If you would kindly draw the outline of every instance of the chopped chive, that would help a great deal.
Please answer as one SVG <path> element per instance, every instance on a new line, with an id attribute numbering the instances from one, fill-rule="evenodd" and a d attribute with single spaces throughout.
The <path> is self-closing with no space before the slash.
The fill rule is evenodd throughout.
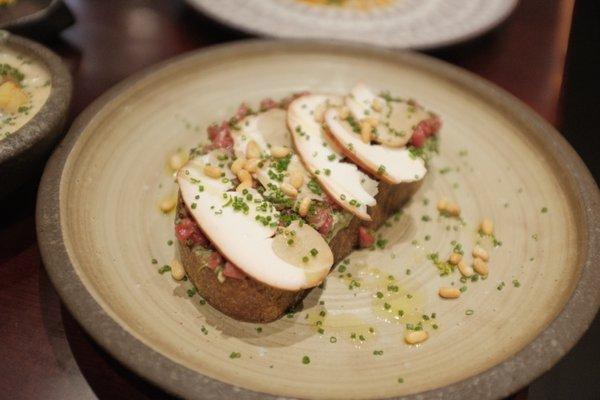
<path id="1" fill-rule="evenodd" d="M 171 267 L 168 265 L 164 265 L 164 266 L 158 269 L 158 273 L 162 275 L 163 274 L 167 272 L 171 271 Z"/>

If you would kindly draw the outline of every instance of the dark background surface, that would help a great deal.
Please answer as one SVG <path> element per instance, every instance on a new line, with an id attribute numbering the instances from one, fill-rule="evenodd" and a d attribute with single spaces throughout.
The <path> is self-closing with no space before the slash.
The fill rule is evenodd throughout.
<path id="1" fill-rule="evenodd" d="M 34 214 L 37 180 L 33 180 L 17 193 L 0 202 L 0 399 L 82 399 L 95 398 L 151 399 L 168 397 L 164 392 L 131 373 L 95 344 L 61 303 L 43 268 L 35 238 Z M 513 15 L 495 31 L 465 44 L 428 53 L 463 67 L 495 83 L 512 93 L 557 127 L 574 146 L 598 180 L 600 169 L 599 155 L 600 89 L 600 2 L 593 0 L 577 0 L 572 14 L 574 0 L 522 0 Z M 198 14 L 178 0 L 67 0 L 77 22 L 57 36 L 44 35 L 40 40 L 64 58 L 74 75 L 75 92 L 69 121 L 108 88 L 131 74 L 157 62 L 186 51 L 247 37 L 218 25 Z M 516 395 L 520 399 L 600 399 L 600 323 L 598 319 L 574 349 L 553 369 Z"/>

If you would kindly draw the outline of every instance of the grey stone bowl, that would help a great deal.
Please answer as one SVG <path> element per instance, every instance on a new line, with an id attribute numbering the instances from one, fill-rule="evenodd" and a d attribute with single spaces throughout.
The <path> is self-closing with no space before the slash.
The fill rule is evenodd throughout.
<path id="1" fill-rule="evenodd" d="M 8 137 L 0 141 L 0 197 L 4 196 L 30 181 L 40 169 L 52 149 L 64 133 L 63 129 L 69 108 L 72 94 L 72 80 L 71 75 L 59 56 L 43 46 L 30 40 L 9 33 L 5 31 L 0 31 L 0 46 L 6 46 L 44 65 L 50 73 L 52 85 L 50 95 L 40 110 L 23 126 Z"/>

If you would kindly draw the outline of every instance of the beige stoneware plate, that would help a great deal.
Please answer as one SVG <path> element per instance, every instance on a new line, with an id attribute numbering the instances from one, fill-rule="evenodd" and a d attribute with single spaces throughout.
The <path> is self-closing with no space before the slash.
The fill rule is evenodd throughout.
<path id="1" fill-rule="evenodd" d="M 507 93 L 466 72 L 426 56 L 329 43 L 252 41 L 215 47 L 177 58 L 125 81 L 100 98 L 79 117 L 47 166 L 39 193 L 37 221 L 41 252 L 50 276 L 69 309 L 96 340 L 121 362 L 170 392 L 186 397 L 215 399 L 280 397 L 337 399 L 396 397 L 462 399 L 498 398 L 510 394 L 554 365 L 575 343 L 588 326 L 600 304 L 600 269 L 592 268 L 599 260 L 599 190 L 578 156 L 549 124 Z M 243 100 L 255 104 L 263 97 L 279 98 L 303 90 L 343 93 L 358 79 L 396 94 L 414 97 L 443 117 L 440 153 L 433 161 L 423 186 L 403 212 L 379 232 L 387 242 L 383 249 L 353 252 L 346 272 L 333 271 L 324 288 L 314 290 L 305 301 L 303 310 L 268 325 L 241 323 L 223 316 L 190 292 L 189 282 L 178 283 L 156 271 L 174 258 L 173 216 L 158 212 L 158 202 L 176 190 L 166 163 L 176 149 L 192 147 L 204 138 L 206 125 L 229 116 Z M 443 278 L 427 255 L 437 252 L 442 260 L 451 252 L 453 239 L 461 243 L 467 255 L 478 241 L 491 252 L 489 279 L 463 284 L 457 271 Z M 431 338 L 419 346 L 407 346 L 403 340 L 406 324 L 421 321 Z M 460 203 L 464 223 L 438 216 L 435 203 L 444 196 Z M 494 220 L 497 242 L 477 236 L 477 225 L 484 216 Z M 458 300 L 442 300 L 436 295 L 440 285 L 468 288 Z M 388 289 L 388 275 L 394 275 L 398 292 Z M 406 315 L 395 319 L 400 308 Z"/>

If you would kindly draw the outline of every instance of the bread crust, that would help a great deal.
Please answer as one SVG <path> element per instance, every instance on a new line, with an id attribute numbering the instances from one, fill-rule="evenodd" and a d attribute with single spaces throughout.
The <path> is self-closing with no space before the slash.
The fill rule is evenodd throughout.
<path id="1" fill-rule="evenodd" d="M 270 322 L 279 318 L 288 311 L 297 307 L 311 289 L 296 291 L 290 291 L 274 288 L 249 277 L 240 280 L 228 278 L 222 283 L 217 279 L 217 274 L 207 266 L 210 251 L 199 252 L 184 243 L 177 241 L 182 263 L 189 279 L 197 289 L 199 294 L 214 308 L 235 319 L 248 322 L 261 323 Z M 380 182 L 378 193 L 375 197 L 378 203 L 370 209 L 371 222 L 362 221 L 354 216 L 347 227 L 341 230 L 330 240 L 329 244 L 334 256 L 334 265 L 350 254 L 358 245 L 358 230 L 361 225 L 371 229 L 378 229 L 387 219 L 401 208 L 415 193 L 420 188 L 421 181 L 391 185 L 384 182 Z M 186 212 L 184 203 L 179 195 L 177 211 L 178 215 Z"/>

